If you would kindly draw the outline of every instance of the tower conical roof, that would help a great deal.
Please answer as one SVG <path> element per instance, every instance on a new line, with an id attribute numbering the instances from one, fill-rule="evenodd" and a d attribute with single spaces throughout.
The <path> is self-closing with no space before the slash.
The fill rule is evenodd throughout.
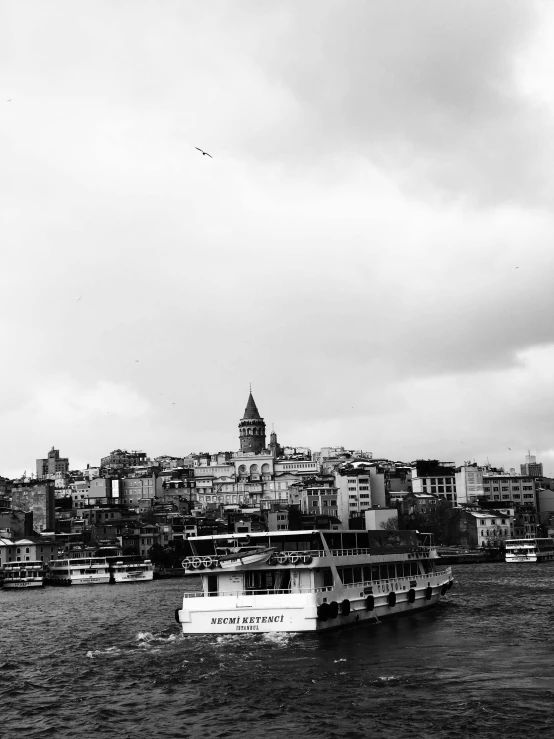
<path id="1" fill-rule="evenodd" d="M 244 414 L 243 419 L 262 419 L 259 413 L 254 400 L 251 392 L 250 392 L 246 408 Z"/>

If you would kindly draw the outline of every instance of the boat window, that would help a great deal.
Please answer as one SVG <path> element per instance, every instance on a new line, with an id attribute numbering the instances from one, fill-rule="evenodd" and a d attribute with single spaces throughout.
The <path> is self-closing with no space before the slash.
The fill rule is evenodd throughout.
<path id="1" fill-rule="evenodd" d="M 252 589 L 265 591 L 270 590 L 287 590 L 290 586 L 290 571 L 286 570 L 272 570 L 270 571 L 257 571 L 245 573 L 245 589 Z"/>
<path id="2" fill-rule="evenodd" d="M 216 554 L 215 549 L 215 545 L 217 540 L 208 539 L 206 540 L 197 540 L 193 542 L 194 548 L 196 551 L 195 553 L 200 556 L 211 556 Z"/>
<path id="3" fill-rule="evenodd" d="M 326 587 L 332 587 L 334 583 L 333 581 L 333 577 L 332 570 L 329 568 L 323 568 L 323 586 Z"/>
<path id="4" fill-rule="evenodd" d="M 342 549 L 342 543 L 341 534 L 337 532 L 330 532 L 324 531 L 323 535 L 330 549 Z"/>
<path id="5" fill-rule="evenodd" d="M 353 567 L 353 582 L 356 583 L 360 583 L 363 581 L 362 572 L 362 568 L 360 567 Z"/>
<path id="6" fill-rule="evenodd" d="M 208 595 L 213 596 L 217 595 L 218 589 L 218 575 L 208 575 L 207 579 L 208 587 Z"/>
<path id="7" fill-rule="evenodd" d="M 339 569 L 339 574 L 344 585 L 353 583 L 353 575 L 352 568 L 347 567 Z"/>
<path id="8" fill-rule="evenodd" d="M 388 579 L 388 569 L 387 565 L 380 565 L 380 575 L 379 579 L 384 580 Z"/>
<path id="9" fill-rule="evenodd" d="M 396 566 L 393 564 L 389 564 L 388 567 L 388 578 L 391 579 L 395 579 L 396 575 Z"/>
<path id="10" fill-rule="evenodd" d="M 369 535 L 368 532 L 360 532 L 356 534 L 357 544 L 357 548 L 369 549 L 370 545 Z"/>
<path id="11" fill-rule="evenodd" d="M 356 533 L 342 533 L 342 549 L 354 549 L 357 547 L 356 538 Z"/>

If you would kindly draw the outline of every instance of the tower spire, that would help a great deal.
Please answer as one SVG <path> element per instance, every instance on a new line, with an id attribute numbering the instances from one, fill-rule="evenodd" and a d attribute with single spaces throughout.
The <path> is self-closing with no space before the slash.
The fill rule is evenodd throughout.
<path id="1" fill-rule="evenodd" d="M 250 383 L 250 391 L 243 417 L 239 423 L 239 436 L 241 451 L 259 454 L 265 449 L 265 423 L 263 419 L 260 415 L 253 397 Z"/>

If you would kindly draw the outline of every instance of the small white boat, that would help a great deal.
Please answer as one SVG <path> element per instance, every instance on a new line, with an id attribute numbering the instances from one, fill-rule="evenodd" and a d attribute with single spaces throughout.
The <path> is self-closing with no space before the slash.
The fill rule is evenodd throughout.
<path id="1" fill-rule="evenodd" d="M 549 537 L 545 538 L 511 539 L 505 540 L 505 562 L 538 562 L 554 560 L 554 539 Z"/>
<path id="2" fill-rule="evenodd" d="M 42 587 L 44 583 L 44 565 L 42 561 L 32 561 L 22 562 L 17 562 L 5 563 L 2 568 L 1 574 L 4 588 L 11 589 L 16 589 L 34 587 Z"/>
<path id="3" fill-rule="evenodd" d="M 261 564 L 267 562 L 275 551 L 275 547 L 255 546 L 250 547 L 242 547 L 236 552 L 219 557 L 219 564 L 222 569 L 230 569 L 235 567 L 239 567 L 256 564 Z"/>
<path id="4" fill-rule="evenodd" d="M 77 585 L 108 584 L 110 580 L 109 562 L 106 558 L 81 558 L 54 560 L 49 563 L 48 583 L 54 585 Z"/>
<path id="5" fill-rule="evenodd" d="M 110 568 L 111 582 L 118 583 L 152 581 L 154 574 L 154 568 L 151 560 L 147 560 L 131 555 L 127 556 L 117 557 L 110 561 Z"/>

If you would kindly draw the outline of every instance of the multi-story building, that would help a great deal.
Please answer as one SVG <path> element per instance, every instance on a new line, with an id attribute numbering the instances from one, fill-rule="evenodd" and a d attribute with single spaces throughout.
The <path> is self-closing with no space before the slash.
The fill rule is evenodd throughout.
<path id="1" fill-rule="evenodd" d="M 335 469 L 334 475 L 337 492 L 337 504 L 338 510 L 337 515 L 345 529 L 347 528 L 349 519 L 363 516 L 365 511 L 371 508 L 386 507 L 385 482 L 384 472 L 379 470 L 377 466 L 365 461 L 346 462 Z"/>
<path id="2" fill-rule="evenodd" d="M 472 548 L 497 547 L 508 538 L 513 538 L 515 534 L 515 520 L 513 508 L 481 510 L 474 507 L 455 507 L 449 511 L 449 540 L 451 544 Z"/>
<path id="3" fill-rule="evenodd" d="M 55 544 L 44 541 L 37 541 L 27 538 L 14 540 L 6 538 L 0 538 L 0 567 L 4 564 L 10 562 L 26 562 L 37 561 L 48 562 L 56 558 L 58 549 Z"/>
<path id="4" fill-rule="evenodd" d="M 38 482 L 31 481 L 27 482 L 17 481 L 14 482 L 11 490 L 12 504 L 13 508 L 31 512 L 33 513 L 33 529 L 38 532 L 45 531 L 53 531 L 55 526 L 55 485 L 54 481 L 44 479 Z"/>
<path id="5" fill-rule="evenodd" d="M 118 449 L 113 451 L 107 456 L 101 459 L 101 467 L 105 469 L 116 470 L 120 470 L 132 467 L 149 465 L 150 461 L 146 453 L 139 451 L 129 451 Z"/>
<path id="6" fill-rule="evenodd" d="M 412 465 L 412 489 L 414 493 L 429 493 L 445 499 L 453 503 L 457 503 L 457 498 L 456 477 L 454 464 L 448 462 L 444 463 L 437 460 L 416 460 Z"/>
<path id="7" fill-rule="evenodd" d="M 512 475 L 500 472 L 496 472 L 485 470 L 483 473 L 483 497 L 488 500 L 494 502 L 500 502 L 503 506 L 508 505 L 524 505 L 536 508 L 537 503 L 536 496 L 536 482 L 534 478 L 526 476 Z"/>
<path id="8" fill-rule="evenodd" d="M 59 450 L 57 450 L 52 447 L 46 459 L 36 459 L 36 475 L 37 479 L 54 479 L 57 472 L 58 473 L 68 473 L 69 469 L 69 462 L 68 458 L 61 458 L 59 455 Z"/>
<path id="9" fill-rule="evenodd" d="M 156 475 L 138 471 L 130 475 L 120 478 L 118 482 L 118 496 L 119 502 L 132 508 L 150 507 L 156 495 Z M 114 498 L 113 493 L 114 486 L 112 480 L 112 499 Z"/>
<path id="10" fill-rule="evenodd" d="M 289 514 L 288 510 L 284 509 L 282 510 L 277 510 L 268 512 L 267 517 L 268 530 L 270 531 L 289 530 Z"/>
<path id="11" fill-rule="evenodd" d="M 10 539 L 18 538 L 26 538 L 33 535 L 33 516 L 32 512 L 0 507 L 0 536 Z"/>
<path id="12" fill-rule="evenodd" d="M 468 461 L 461 466 L 456 468 L 455 473 L 456 491 L 458 504 L 472 503 L 477 501 L 484 496 L 483 479 L 483 469 L 476 464 Z"/>
<path id="13" fill-rule="evenodd" d="M 163 470 L 167 470 L 172 469 L 178 467 L 182 467 L 184 464 L 184 457 L 176 457 L 168 455 L 163 455 L 155 458 L 154 461 L 159 468 Z"/>
<path id="14" fill-rule="evenodd" d="M 526 460 L 525 464 L 520 464 L 521 475 L 524 476 L 534 478 L 543 478 L 543 467 L 542 463 L 537 463 L 535 455 L 531 455 L 529 450 L 529 452 L 526 456 Z"/>

